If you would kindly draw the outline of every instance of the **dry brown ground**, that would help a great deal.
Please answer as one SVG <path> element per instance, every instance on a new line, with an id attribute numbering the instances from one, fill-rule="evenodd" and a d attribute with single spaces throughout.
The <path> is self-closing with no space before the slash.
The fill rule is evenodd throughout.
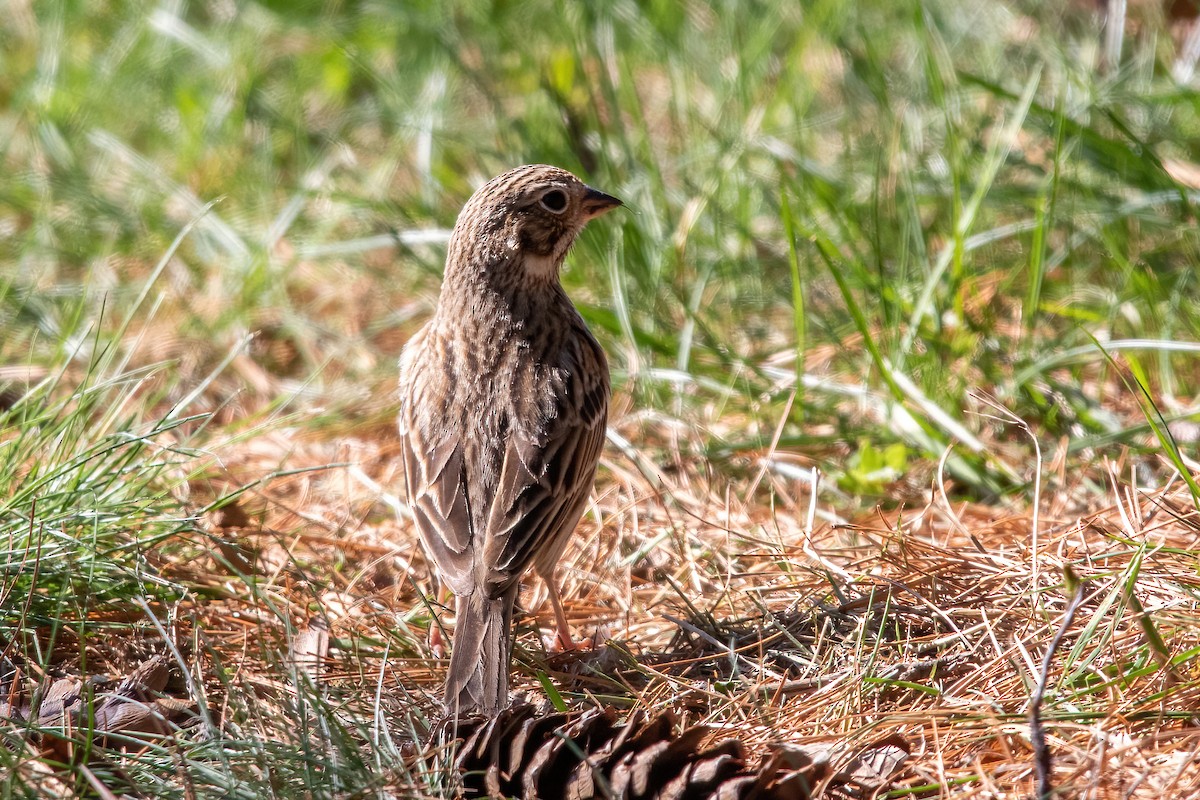
<path id="1" fill-rule="evenodd" d="M 711 723 L 755 746 L 778 740 L 850 747 L 893 733 L 902 734 L 913 752 L 895 787 L 922 796 L 1018 797 L 1033 791 L 1029 701 L 1069 600 L 1063 573 L 1068 566 L 1082 580 L 1083 602 L 1050 665 L 1044 713 L 1056 784 L 1073 798 L 1200 796 L 1200 626 L 1197 614 L 1200 515 L 1182 480 L 1152 489 L 1138 487 L 1134 466 L 1106 462 L 1092 477 L 1109 482 L 1106 497 L 1084 488 L 1082 476 L 1043 476 L 1039 510 L 954 503 L 936 486 L 924 504 L 841 522 L 818 502 L 810 508 L 808 487 L 765 470 L 741 480 L 711 477 L 700 463 L 655 464 L 633 451 L 609 446 L 593 501 L 561 569 L 575 631 L 609 641 L 597 655 L 547 657 L 538 636 L 552 624 L 543 586 L 532 580 L 523 593 L 515 688 L 536 702 L 546 697 L 536 676 L 545 672 L 574 707 L 673 708 L 689 721 Z M 384 424 L 364 434 L 308 440 L 279 431 L 239 445 L 196 491 L 199 497 L 285 470 L 299 471 L 263 482 L 207 522 L 228 548 L 173 567 L 174 575 L 202 588 L 193 608 L 208 643 L 252 684 L 277 685 L 262 644 L 289 645 L 279 612 L 298 630 L 328 624 L 331 646 L 321 668 L 321 681 L 346 703 L 399 719 L 416 706 L 433 713 L 444 665 L 427 651 L 429 571 L 406 517 L 390 510 L 386 495 L 400 487 L 393 432 Z M 269 611 L 237 588 L 229 563 L 259 575 L 259 594 L 278 605 Z M 636 437 L 638 424 L 627 417 L 616 433 Z"/>

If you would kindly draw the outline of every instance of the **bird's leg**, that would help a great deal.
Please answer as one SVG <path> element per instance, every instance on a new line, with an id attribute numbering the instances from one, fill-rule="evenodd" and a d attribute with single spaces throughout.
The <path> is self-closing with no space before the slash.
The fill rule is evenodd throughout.
<path id="1" fill-rule="evenodd" d="M 556 634 L 550 647 L 551 652 L 566 652 L 593 647 L 593 640 L 588 638 L 576 643 L 572 639 L 569 626 L 555 579 L 552 574 L 543 576 L 548 591 L 548 595 L 553 609 L 556 622 Z"/>

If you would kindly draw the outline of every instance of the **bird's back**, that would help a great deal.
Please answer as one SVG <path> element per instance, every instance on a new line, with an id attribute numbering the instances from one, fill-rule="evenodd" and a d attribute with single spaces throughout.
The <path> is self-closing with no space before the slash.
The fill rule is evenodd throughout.
<path id="1" fill-rule="evenodd" d="M 577 505 L 571 483 L 590 486 L 606 421 L 609 381 L 604 354 L 570 303 L 545 324 L 530 324 L 508 315 L 493 315 L 490 331 L 477 331 L 461 318 L 450 325 L 435 317 L 406 348 L 401 364 L 401 429 L 405 443 L 407 483 L 419 531 L 444 578 L 457 593 L 482 582 L 501 592 L 528 567 L 539 546 L 555 545 L 571 533 L 579 513 L 550 513 L 522 522 L 543 494 L 572 494 L 561 500 Z M 568 464 L 556 465 L 562 446 L 583 438 L 586 444 Z"/>

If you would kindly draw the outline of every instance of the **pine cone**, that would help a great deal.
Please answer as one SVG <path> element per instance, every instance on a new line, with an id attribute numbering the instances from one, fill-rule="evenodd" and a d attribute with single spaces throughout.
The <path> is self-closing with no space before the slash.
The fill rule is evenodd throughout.
<path id="1" fill-rule="evenodd" d="M 810 800 L 818 784 L 842 783 L 834 796 L 857 797 L 864 786 L 859 762 L 865 763 L 866 749 L 853 759 L 854 768 L 833 772 L 830 749 L 780 745 L 751 769 L 742 744 L 732 738 L 704 748 L 700 745 L 714 733 L 704 725 L 677 731 L 676 719 L 668 712 L 649 719 L 639 714 L 619 725 L 613 710 L 593 710 L 577 715 L 561 713 L 540 716 L 533 706 L 522 704 L 491 719 L 458 724 L 457 734 L 464 737 L 455 762 L 462 775 L 464 796 L 542 800 L 609 798 L 613 800 Z M 907 754 L 907 748 L 891 739 L 883 779 L 890 775 Z M 871 758 L 880 759 L 880 747 L 872 747 Z M 883 785 L 880 779 L 866 796 Z"/>

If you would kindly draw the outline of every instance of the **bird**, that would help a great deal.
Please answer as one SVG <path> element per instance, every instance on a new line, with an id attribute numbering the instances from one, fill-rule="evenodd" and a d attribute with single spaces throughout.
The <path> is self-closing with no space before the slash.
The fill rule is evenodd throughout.
<path id="1" fill-rule="evenodd" d="M 555 616 L 558 645 L 573 648 L 554 572 L 591 492 L 606 432 L 611 383 L 606 355 L 561 285 L 560 272 L 569 249 L 587 223 L 623 203 L 560 168 L 539 164 L 517 167 L 487 182 L 464 204 L 450 236 L 442 283 L 434 314 L 406 344 L 400 358 L 400 437 L 407 495 L 417 533 L 444 586 L 454 594 L 456 618 L 443 700 L 448 716 L 492 715 L 508 706 L 513 614 L 521 579 L 531 567 L 544 579 Z"/>

